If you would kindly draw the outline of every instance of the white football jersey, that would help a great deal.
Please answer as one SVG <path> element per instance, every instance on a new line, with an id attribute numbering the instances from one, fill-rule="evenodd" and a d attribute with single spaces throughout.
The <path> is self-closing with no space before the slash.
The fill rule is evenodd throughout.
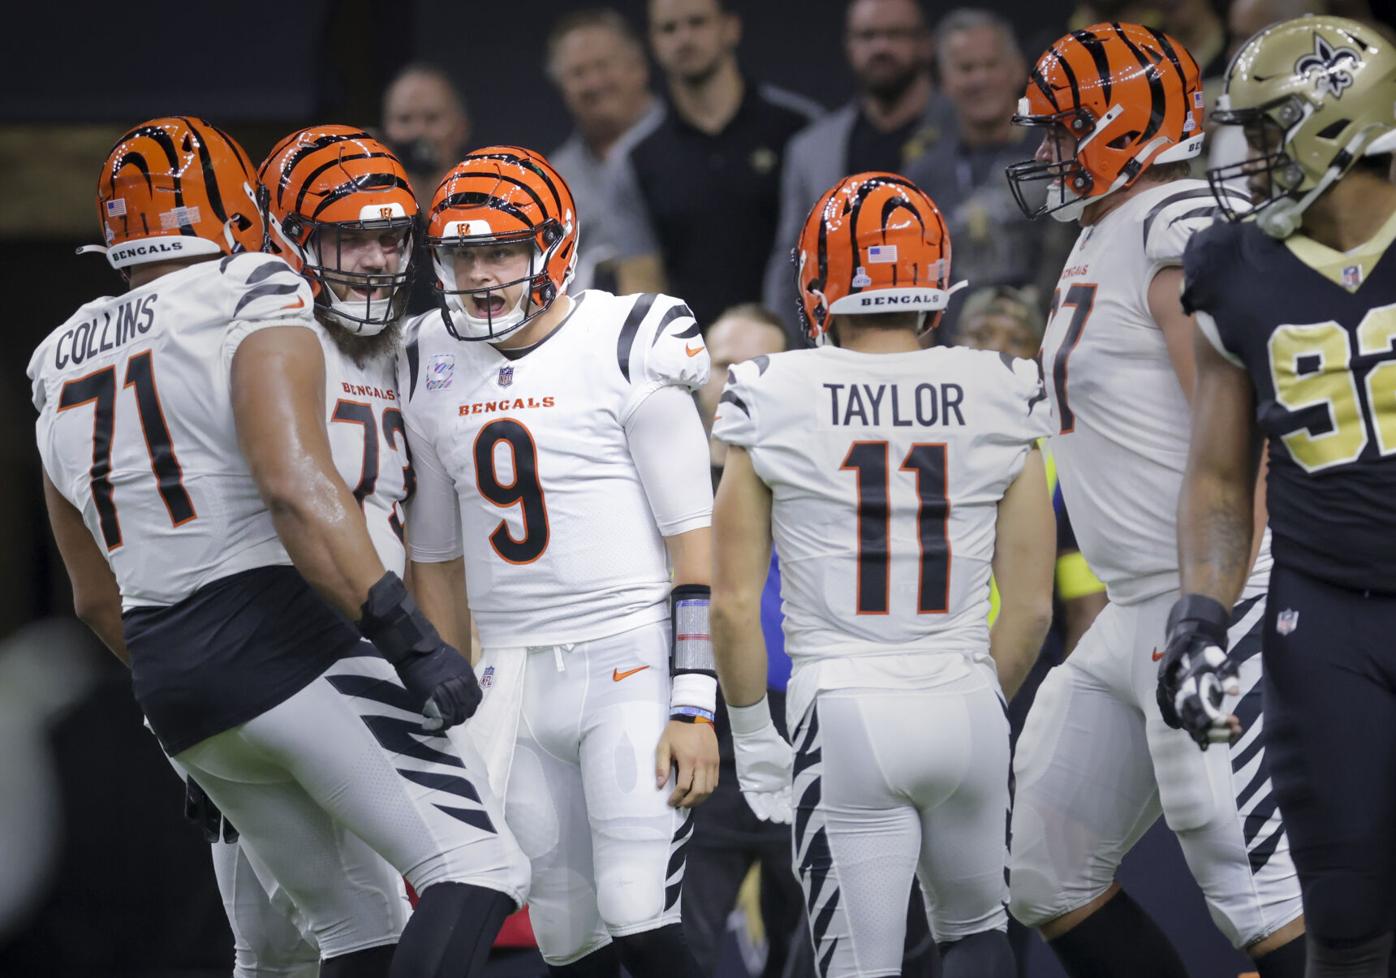
<path id="1" fill-rule="evenodd" d="M 756 474 L 772 491 L 772 536 L 780 561 L 786 646 L 798 678 L 812 663 L 828 674 L 821 686 L 946 682 L 965 674 L 965 663 L 988 658 L 989 589 L 998 503 L 1021 469 L 1035 440 L 1049 433 L 1050 417 L 1036 363 L 992 352 L 946 347 L 884 356 L 826 347 L 757 358 L 731 367 L 714 424 L 715 437 L 748 451 Z M 832 680 L 839 659 L 850 668 Z M 803 709 L 792 704 L 789 716 L 798 717 Z"/>
<path id="2" fill-rule="evenodd" d="M 469 602 L 484 645 L 495 647 L 558 644 L 594 639 L 668 619 L 671 578 L 665 546 L 628 447 L 624 425 L 647 395 L 669 384 L 693 391 L 705 382 L 710 361 L 693 314 L 678 298 L 649 294 L 620 297 L 592 289 L 573 298 L 574 309 L 553 333 L 522 356 L 511 360 L 486 342 L 459 342 L 448 333 L 438 312 L 411 322 L 398 376 L 417 478 L 417 494 L 409 514 L 408 542 L 414 561 L 440 562 L 464 555 Z"/>
<path id="3" fill-rule="evenodd" d="M 402 576 L 405 566 L 403 503 L 410 497 L 415 480 L 396 380 L 396 359 L 390 352 L 360 365 L 339 349 L 325 327 L 316 323 L 325 357 L 328 436 L 336 468 L 363 508 L 370 537 L 385 568 Z"/>
<path id="4" fill-rule="evenodd" d="M 1061 274 L 1042 344 L 1042 363 L 1055 417 L 1053 451 L 1068 512 L 1082 555 L 1106 586 L 1110 600 L 1127 605 L 1179 588 L 1176 511 L 1189 446 L 1190 411 L 1167 351 L 1164 336 L 1149 311 L 1147 293 L 1155 274 L 1164 267 L 1181 265 L 1184 246 L 1193 233 L 1213 222 L 1217 205 L 1206 181 L 1180 180 L 1161 184 L 1134 196 L 1093 225 L 1083 228 Z M 1268 572 L 1268 546 L 1257 563 L 1256 573 Z"/>

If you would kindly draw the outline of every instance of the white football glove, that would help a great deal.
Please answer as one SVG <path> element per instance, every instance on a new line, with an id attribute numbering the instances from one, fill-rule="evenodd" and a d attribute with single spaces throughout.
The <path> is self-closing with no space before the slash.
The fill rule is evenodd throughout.
<path id="1" fill-rule="evenodd" d="M 739 784 L 744 799 L 753 812 L 762 820 L 789 824 L 792 818 L 793 749 L 781 736 L 772 722 L 767 699 L 763 697 L 759 702 L 746 707 L 727 706 L 733 739 L 735 760 Z"/>

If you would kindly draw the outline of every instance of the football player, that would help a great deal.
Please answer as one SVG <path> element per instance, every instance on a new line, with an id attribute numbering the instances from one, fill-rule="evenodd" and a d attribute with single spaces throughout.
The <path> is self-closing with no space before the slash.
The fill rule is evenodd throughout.
<path id="1" fill-rule="evenodd" d="M 716 692 L 708 626 L 711 502 L 707 445 L 692 394 L 706 379 L 709 359 L 697 324 L 685 303 L 664 295 L 565 294 L 576 260 L 579 222 L 568 185 L 540 154 L 516 146 L 475 150 L 450 172 L 433 195 L 426 230 L 443 309 L 412 322 L 399 382 L 418 484 L 408 532 L 416 599 L 449 638 L 466 642 L 465 590 L 478 625 L 489 692 L 471 730 L 504 799 L 507 819 L 532 863 L 531 921 L 545 960 L 557 975 L 615 974 L 618 960 L 637 978 L 697 974 L 679 923 L 684 850 L 693 826 L 687 809 L 705 799 L 716 782 L 718 754 L 712 723 Z"/>
<path id="2" fill-rule="evenodd" d="M 1197 319 L 1195 424 L 1178 514 L 1183 596 L 1173 609 L 1160 676 L 1160 699 L 1175 720 L 1204 740 L 1236 720 L 1221 692 L 1233 683 L 1239 650 L 1228 643 L 1226 611 L 1245 587 L 1253 485 L 1260 437 L 1268 447 L 1267 505 L 1275 543 L 1262 648 L 1265 670 L 1265 729 L 1249 717 L 1245 736 L 1263 735 L 1303 892 L 1311 978 L 1386 976 L 1392 941 L 1392 907 L 1396 905 L 1396 657 L 1391 644 L 1396 621 L 1396 531 L 1389 496 L 1396 465 L 1396 188 L 1388 179 L 1396 135 L 1396 46 L 1368 25 L 1325 15 L 1291 20 L 1268 28 L 1246 42 L 1230 66 L 1214 118 L 1220 125 L 1241 127 L 1250 157 L 1238 165 L 1208 172 L 1227 220 L 1193 236 L 1184 255 L 1184 305 Z M 1225 185 L 1239 176 L 1248 184 L 1256 205 L 1247 213 L 1232 206 Z"/>
<path id="3" fill-rule="evenodd" d="M 731 368 L 713 433 L 730 446 L 715 511 L 714 639 L 742 789 L 756 813 L 787 821 L 794 794 L 794 862 L 803 884 L 821 976 L 901 974 L 907 893 L 916 875 L 927 894 L 930 924 L 950 978 L 1006 978 L 1017 973 L 1006 934 L 1006 822 L 1009 809 L 1009 734 L 1004 695 L 1012 695 L 1030 668 L 1050 622 L 1055 536 L 1042 459 L 1034 444 L 1051 424 L 1039 371 L 1033 361 L 960 348 L 919 349 L 918 336 L 938 324 L 951 294 L 951 246 L 943 219 L 931 199 L 899 175 L 873 172 L 847 177 L 824 194 L 807 217 L 797 248 L 798 284 L 807 340 L 819 349 L 765 355 Z M 765 695 L 766 655 L 758 615 L 773 539 L 782 558 L 787 647 L 794 665 L 785 707 L 794 753 L 773 725 Z M 988 625 L 991 568 L 1004 596 L 993 631 Z"/>
<path id="4" fill-rule="evenodd" d="M 438 637 L 375 549 L 373 528 L 406 489 L 389 479 L 383 499 L 361 505 L 338 471 L 326 420 L 326 359 L 311 283 L 278 257 L 254 252 L 264 236 L 247 155 L 227 135 L 200 119 L 177 117 L 144 122 L 118 139 L 98 179 L 98 210 L 109 260 L 129 281 L 125 294 L 88 303 L 40 345 L 30 364 L 49 512 L 80 610 L 108 645 L 129 655 L 136 696 L 162 747 L 241 831 L 241 843 L 291 899 L 320 950 L 324 978 L 476 974 L 500 922 L 526 891 L 526 868 L 483 779 L 433 730 L 465 719 L 479 700 L 466 660 Z M 363 851 L 351 834 L 386 858 L 422 895 L 396 947 L 382 942 L 400 903 L 396 888 L 343 879 Z M 376 916 L 366 936 L 354 924 Z"/>
<path id="5" fill-rule="evenodd" d="M 1050 46 L 1032 69 L 1015 123 L 1044 131 L 1037 158 L 1008 167 L 1009 181 L 1026 214 L 1079 222 L 1081 229 L 1052 299 L 1040 355 L 1056 420 L 1051 446 L 1081 552 L 1107 588 L 1109 601 L 1065 663 L 1048 674 L 1027 717 L 1016 751 L 1011 863 L 1011 910 L 1020 921 L 1042 932 L 1069 975 L 1181 976 L 1186 972 L 1167 938 L 1114 879 L 1120 860 L 1161 813 L 1177 837 L 1217 925 L 1234 946 L 1253 956 L 1262 978 L 1303 973 L 1301 898 L 1269 779 L 1263 741 L 1253 734 L 1230 748 L 1200 752 L 1185 733 L 1167 726 L 1155 700 L 1157 643 L 1179 586 L 1174 513 L 1183 471 L 1193 377 L 1192 324 L 1179 305 L 1182 248 L 1194 232 L 1212 222 L 1216 204 L 1205 182 L 1186 179 L 1188 162 L 1202 150 L 1204 98 L 1198 66 L 1185 48 L 1160 31 L 1129 23 L 1108 23 L 1073 31 Z M 1237 709 L 1253 721 L 1260 715 L 1259 633 L 1270 557 L 1264 544 L 1226 622 L 1243 664 Z"/>

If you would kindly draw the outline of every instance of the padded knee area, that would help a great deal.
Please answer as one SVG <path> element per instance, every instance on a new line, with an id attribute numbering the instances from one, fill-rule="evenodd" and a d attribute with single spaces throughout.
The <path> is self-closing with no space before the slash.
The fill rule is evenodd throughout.
<path id="1" fill-rule="evenodd" d="M 665 889 L 657 867 L 649 864 L 636 864 L 633 869 L 622 865 L 598 869 L 596 882 L 597 910 L 608 931 L 614 935 L 659 920 L 665 909 Z"/>

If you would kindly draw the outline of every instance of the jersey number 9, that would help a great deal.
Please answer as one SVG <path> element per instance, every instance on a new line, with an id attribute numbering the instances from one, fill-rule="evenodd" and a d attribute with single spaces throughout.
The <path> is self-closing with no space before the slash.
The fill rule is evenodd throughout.
<path id="1" fill-rule="evenodd" d="M 501 520 L 488 538 L 493 549 L 500 558 L 511 564 L 528 564 L 538 559 L 549 545 L 550 527 L 543 489 L 539 480 L 537 450 L 530 432 L 521 422 L 507 418 L 493 421 L 482 428 L 476 438 L 473 449 L 477 486 L 483 497 L 501 509 L 520 505 L 524 532 L 522 538 L 515 537 L 507 521 Z M 508 444 L 512 457 L 513 478 L 508 484 L 501 481 L 495 465 L 496 447 L 501 442 Z"/>

